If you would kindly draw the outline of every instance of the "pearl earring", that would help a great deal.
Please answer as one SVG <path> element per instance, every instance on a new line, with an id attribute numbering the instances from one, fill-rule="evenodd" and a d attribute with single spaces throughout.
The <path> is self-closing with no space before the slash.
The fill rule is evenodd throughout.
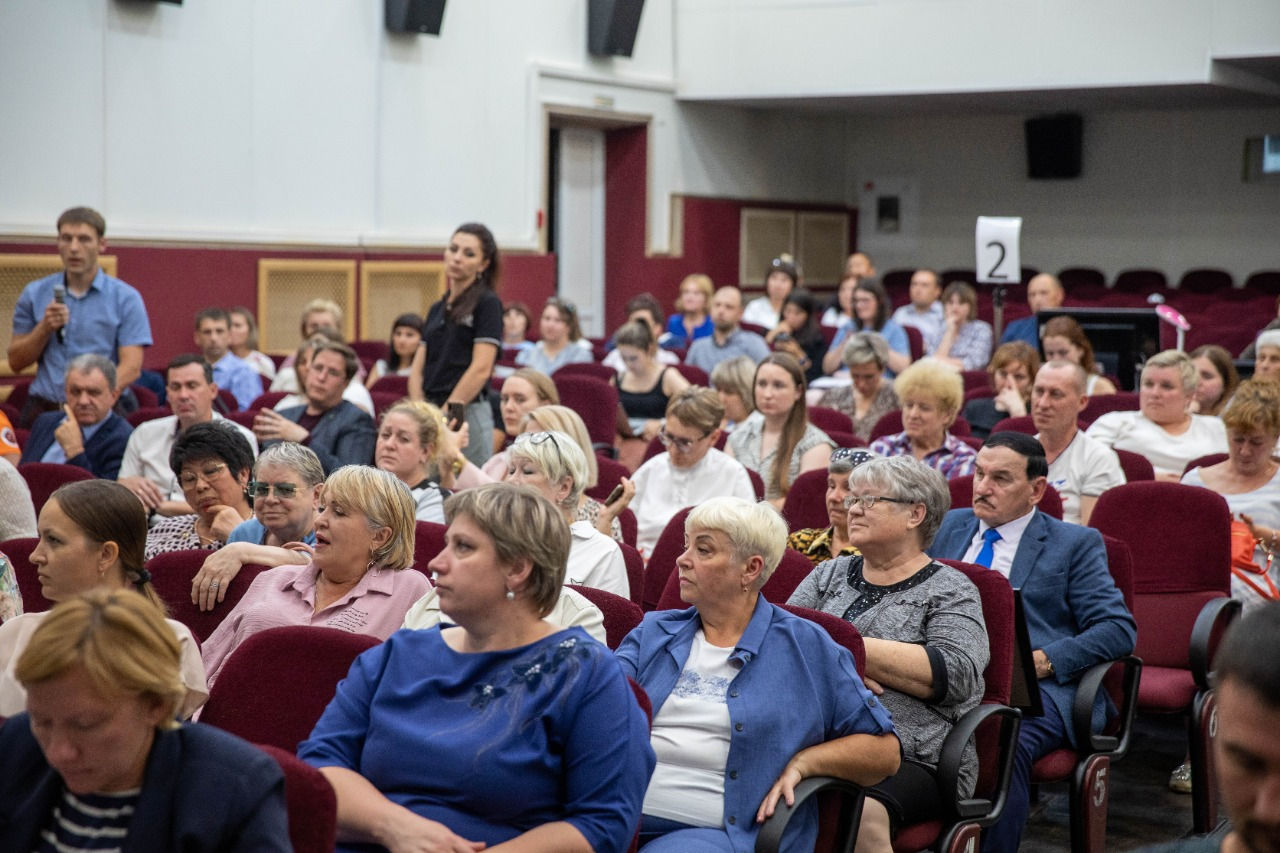
<path id="1" fill-rule="evenodd" d="M 515 597 L 514 591 L 508 587 L 506 590 L 505 595 L 506 600 L 510 601 L 514 601 Z"/>

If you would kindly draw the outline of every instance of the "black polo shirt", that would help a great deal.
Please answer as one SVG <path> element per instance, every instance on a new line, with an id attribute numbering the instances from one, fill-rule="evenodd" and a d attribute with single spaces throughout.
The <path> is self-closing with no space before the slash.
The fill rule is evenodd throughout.
<path id="1" fill-rule="evenodd" d="M 480 297 L 472 314 L 455 323 L 448 321 L 443 298 L 430 308 L 425 321 L 423 339 L 426 346 L 426 357 L 423 369 L 423 390 L 425 399 L 440 407 L 447 401 L 455 386 L 471 364 L 474 342 L 493 343 L 496 351 L 500 349 L 503 330 L 503 306 L 501 301 L 491 290 Z M 488 386 L 486 382 L 476 400 L 484 399 Z"/>

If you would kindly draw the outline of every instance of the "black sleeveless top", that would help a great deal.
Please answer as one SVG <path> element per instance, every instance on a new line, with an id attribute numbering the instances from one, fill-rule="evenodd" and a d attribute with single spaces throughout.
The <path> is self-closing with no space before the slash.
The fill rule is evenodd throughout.
<path id="1" fill-rule="evenodd" d="M 646 392 L 631 392 L 623 390 L 622 385 L 623 373 L 617 377 L 619 400 L 629 419 L 660 420 L 664 418 L 669 398 L 663 391 L 663 380 L 666 372 L 671 367 L 666 367 L 659 373 L 656 384 Z"/>

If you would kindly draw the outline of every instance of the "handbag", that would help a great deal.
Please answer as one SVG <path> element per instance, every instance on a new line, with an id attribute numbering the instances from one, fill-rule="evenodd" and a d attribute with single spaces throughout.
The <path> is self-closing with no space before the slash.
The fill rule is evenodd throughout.
<path id="1" fill-rule="evenodd" d="M 1231 525 L 1231 570 L 1234 575 L 1263 598 L 1269 600 L 1280 599 L 1280 593 L 1271 578 L 1269 571 L 1272 560 L 1271 550 L 1267 549 L 1266 567 L 1260 567 L 1253 559 L 1255 548 L 1259 543 L 1255 538 L 1249 525 L 1240 520 L 1232 520 Z"/>

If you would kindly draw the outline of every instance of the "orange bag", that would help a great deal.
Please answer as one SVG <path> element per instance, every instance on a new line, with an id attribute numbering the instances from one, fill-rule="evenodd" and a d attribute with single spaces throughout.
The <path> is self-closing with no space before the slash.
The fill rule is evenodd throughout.
<path id="1" fill-rule="evenodd" d="M 1231 557 L 1232 573 L 1263 598 L 1269 600 L 1280 599 L 1280 594 L 1270 577 L 1271 553 L 1267 552 L 1266 567 L 1259 567 L 1253 558 L 1257 543 L 1249 526 L 1242 521 L 1233 520 L 1231 524 Z"/>

